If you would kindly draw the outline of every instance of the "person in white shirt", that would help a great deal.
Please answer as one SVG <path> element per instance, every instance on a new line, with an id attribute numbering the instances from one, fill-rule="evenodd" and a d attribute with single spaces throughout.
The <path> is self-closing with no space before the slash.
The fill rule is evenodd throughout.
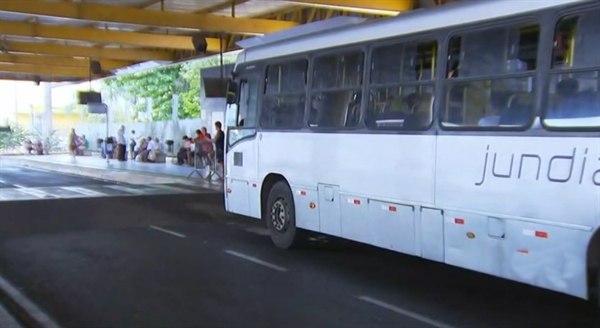
<path id="1" fill-rule="evenodd" d="M 123 125 L 122 124 L 118 131 L 117 136 L 117 141 L 118 145 L 117 152 L 117 159 L 120 161 L 124 161 L 127 159 L 125 158 L 126 148 L 127 142 L 125 136 L 125 126 Z"/>
<path id="2" fill-rule="evenodd" d="M 154 138 L 153 142 L 154 146 L 154 149 L 162 153 L 164 153 L 164 145 L 158 138 Z"/>
<path id="3" fill-rule="evenodd" d="M 155 161 L 157 157 L 158 154 L 164 153 L 164 145 L 160 142 L 158 138 L 154 138 L 154 140 L 151 140 L 148 145 L 148 161 Z"/>
<path id="4" fill-rule="evenodd" d="M 134 159 L 136 154 L 136 149 L 137 141 L 135 133 L 135 130 L 131 130 L 131 134 L 129 138 L 129 152 L 130 150 L 129 157 L 132 159 Z"/>

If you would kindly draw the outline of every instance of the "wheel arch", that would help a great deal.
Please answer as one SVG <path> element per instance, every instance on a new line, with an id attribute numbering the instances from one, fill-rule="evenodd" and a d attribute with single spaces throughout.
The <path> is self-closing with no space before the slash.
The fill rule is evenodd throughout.
<path id="1" fill-rule="evenodd" d="M 276 183 L 280 181 L 284 181 L 288 186 L 291 191 L 291 187 L 288 181 L 282 174 L 278 173 L 270 173 L 265 176 L 261 185 L 260 198 L 260 211 L 261 215 L 260 219 L 263 220 L 264 212 L 266 208 L 270 190 Z"/>
<path id="2" fill-rule="evenodd" d="M 596 301 L 600 304 L 600 289 L 598 275 L 600 275 L 600 228 L 597 228 L 589 243 L 587 253 L 588 288 L 591 300 L 595 297 Z"/>

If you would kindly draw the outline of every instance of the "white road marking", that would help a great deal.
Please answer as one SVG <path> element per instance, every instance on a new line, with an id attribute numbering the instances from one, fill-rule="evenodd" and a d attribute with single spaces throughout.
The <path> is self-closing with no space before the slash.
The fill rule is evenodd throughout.
<path id="1" fill-rule="evenodd" d="M 402 309 L 393 305 L 389 304 L 367 296 L 356 296 L 357 299 L 364 301 L 397 313 L 427 324 L 433 327 L 440 328 L 454 328 L 448 325 L 426 317 L 410 311 Z"/>
<path id="2" fill-rule="evenodd" d="M 7 328 L 23 328 L 9 312 L 1 305 L 0 306 L 0 327 Z"/>
<path id="3" fill-rule="evenodd" d="M 61 189 L 74 192 L 88 196 L 106 196 L 106 194 L 101 192 L 96 191 L 80 187 L 60 187 L 60 189 Z"/>
<path id="4" fill-rule="evenodd" d="M 284 272 L 288 271 L 287 269 L 277 265 L 269 263 L 254 257 L 230 250 L 225 250 L 224 252 L 231 255 L 247 260 L 251 262 L 265 266 L 278 271 Z"/>
<path id="5" fill-rule="evenodd" d="M 146 194 L 146 192 L 142 190 L 115 185 L 107 185 L 109 186 L 104 186 L 104 187 L 116 190 L 124 191 L 129 193 L 142 195 L 140 194 Z"/>
<path id="6" fill-rule="evenodd" d="M 187 189 L 170 186 L 164 185 L 155 184 L 157 185 L 153 185 L 153 188 L 160 189 L 168 190 L 169 191 L 173 191 L 181 193 L 193 193 L 195 192 Z"/>
<path id="7" fill-rule="evenodd" d="M 39 308 L 33 303 L 29 300 L 16 288 L 10 284 L 10 283 L 0 276 L 0 288 L 13 300 L 22 308 L 26 311 L 25 312 L 37 322 L 39 326 L 47 328 L 60 328 L 60 326 L 55 322 Z"/>
<path id="8" fill-rule="evenodd" d="M 6 181 L 0 179 L 0 183 L 5 184 L 7 184 Z"/>
<path id="9" fill-rule="evenodd" d="M 17 188 L 28 188 L 25 186 L 19 185 L 17 184 L 12 185 Z"/>
<path id="10" fill-rule="evenodd" d="M 182 234 L 172 231 L 158 227 L 154 226 L 148 226 L 152 229 L 159 231 L 176 236 L 182 238 L 186 238 L 186 236 Z"/>
<path id="11" fill-rule="evenodd" d="M 46 197 L 49 196 L 54 198 L 58 198 L 58 197 L 54 195 L 37 189 L 31 188 L 19 188 L 15 190 L 17 190 L 22 193 L 28 194 L 41 199 Z"/>

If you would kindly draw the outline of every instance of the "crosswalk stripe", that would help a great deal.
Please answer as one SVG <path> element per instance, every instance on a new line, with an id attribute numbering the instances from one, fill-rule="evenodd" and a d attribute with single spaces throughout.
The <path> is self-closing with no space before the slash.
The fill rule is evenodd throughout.
<path id="1" fill-rule="evenodd" d="M 138 189 L 130 188 L 122 186 L 114 185 L 103 186 L 109 188 L 116 190 L 123 191 L 130 193 L 137 194 L 146 194 L 147 192 Z"/>
<path id="2" fill-rule="evenodd" d="M 53 198 L 57 198 L 56 196 L 37 189 L 29 188 L 17 188 L 16 190 L 19 192 L 31 195 L 38 198 L 45 198 L 48 196 Z"/>
<path id="3" fill-rule="evenodd" d="M 93 188 L 88 187 L 62 186 L 40 187 L 27 187 L 13 184 L 14 188 L 0 188 L 0 201 L 4 202 L 9 201 L 16 201 L 40 199 L 62 199 L 104 197 L 119 197 L 149 195 L 163 195 L 190 194 L 201 191 L 196 191 L 180 187 L 168 185 L 149 185 L 142 188 L 135 188 L 119 185 L 94 185 Z"/>
<path id="4" fill-rule="evenodd" d="M 100 192 L 80 187 L 60 187 L 60 189 L 61 189 L 74 192 L 85 195 L 94 197 L 97 196 L 106 196 L 107 194 Z"/>
<path id="5" fill-rule="evenodd" d="M 155 188 L 178 192 L 183 193 L 193 193 L 194 191 L 188 189 L 165 185 L 154 185 L 153 187 Z"/>

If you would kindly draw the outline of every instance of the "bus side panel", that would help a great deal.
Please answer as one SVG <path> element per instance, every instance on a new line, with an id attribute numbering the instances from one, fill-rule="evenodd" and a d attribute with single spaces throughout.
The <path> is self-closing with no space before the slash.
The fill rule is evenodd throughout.
<path id="1" fill-rule="evenodd" d="M 256 182 L 257 174 L 256 170 L 257 162 L 257 142 L 252 138 L 241 141 L 233 145 L 226 155 L 227 175 L 225 187 L 227 191 L 227 209 L 232 212 L 238 214 L 256 218 L 260 218 L 260 210 L 256 211 L 260 202 L 256 205 L 257 200 L 256 193 L 259 188 L 252 187 Z M 255 204 L 250 205 L 251 200 Z"/>
<path id="2" fill-rule="evenodd" d="M 499 225 L 494 225 L 495 219 L 481 215 L 456 211 L 447 211 L 444 213 L 445 235 L 445 263 L 496 276 L 500 276 L 504 256 L 505 240 L 504 224 L 502 220 Z"/>
<path id="3" fill-rule="evenodd" d="M 318 201 L 318 193 L 316 189 L 296 186 L 292 186 L 292 191 L 294 196 L 294 200 L 296 217 L 296 223 L 297 227 L 315 232 L 320 230 L 319 219 L 319 208 L 317 207 Z"/>
<path id="4" fill-rule="evenodd" d="M 270 173 L 277 172 L 283 173 L 291 185 L 312 186 L 316 188 L 318 184 L 339 186 L 340 193 L 374 199 L 404 203 L 434 204 L 434 186 L 435 136 L 431 135 L 375 135 L 365 134 L 273 132 L 261 131 L 263 137 L 260 143 L 259 177 L 263 178 Z"/>
<path id="5" fill-rule="evenodd" d="M 578 225 L 591 228 L 597 226 L 600 213 L 600 187 L 594 183 L 600 183 L 600 146 L 597 138 L 510 137 L 439 136 L 437 149 L 436 184 L 436 206 L 444 209 L 450 208 L 535 219 L 545 221 Z"/>
<path id="6" fill-rule="evenodd" d="M 436 205 L 445 211 L 445 235 L 446 263 L 581 297 L 586 297 L 586 249 L 600 214 L 600 189 L 594 184 L 593 177 L 599 168 L 597 138 L 564 138 L 442 136 L 438 137 L 436 177 Z"/>
<path id="7" fill-rule="evenodd" d="M 591 237 L 591 232 L 555 226 L 512 220 L 506 220 L 506 235 L 505 256 L 501 276 L 505 278 L 560 292 L 582 298 L 587 298 L 587 270 L 586 265 L 587 243 Z"/>

